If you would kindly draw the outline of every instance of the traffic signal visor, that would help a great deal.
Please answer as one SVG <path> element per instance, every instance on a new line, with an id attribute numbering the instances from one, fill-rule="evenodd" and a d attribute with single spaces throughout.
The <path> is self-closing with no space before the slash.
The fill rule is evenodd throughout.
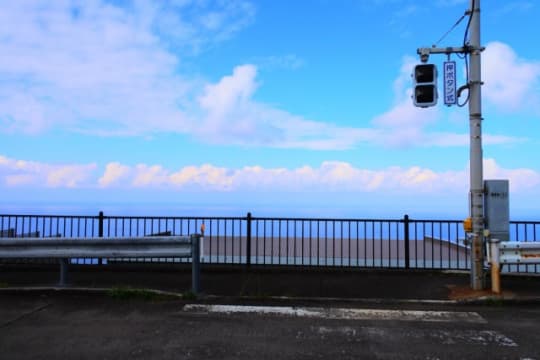
<path id="1" fill-rule="evenodd" d="M 415 83 L 435 83 L 437 78 L 437 70 L 435 64 L 420 64 L 415 66 L 414 73 Z"/>

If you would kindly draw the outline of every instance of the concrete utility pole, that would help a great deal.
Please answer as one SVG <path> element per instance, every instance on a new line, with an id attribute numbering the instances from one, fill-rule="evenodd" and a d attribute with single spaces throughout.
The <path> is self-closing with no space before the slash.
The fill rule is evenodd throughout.
<path id="1" fill-rule="evenodd" d="M 484 272 L 483 267 L 484 257 L 483 250 L 484 212 L 483 165 L 482 134 L 481 127 L 482 123 L 481 98 L 481 53 L 482 49 L 480 43 L 480 0 L 471 0 L 470 45 L 469 93 L 470 150 L 470 215 L 472 219 L 472 253 L 471 276 L 471 287 L 476 290 L 480 290 L 484 288 Z"/>
<path id="2" fill-rule="evenodd" d="M 481 52 L 482 50 L 480 42 L 480 0 L 471 0 L 470 45 L 469 97 L 470 146 L 470 212 L 473 227 L 472 248 L 471 281 L 471 287 L 476 290 L 484 289 L 484 272 L 483 268 L 484 256 L 483 252 L 484 226 L 484 211 L 483 207 L 484 201 L 483 176 L 482 126 L 481 81 Z"/>
<path id="3" fill-rule="evenodd" d="M 482 134 L 481 73 L 481 54 L 483 50 L 480 39 L 480 0 L 470 0 L 470 21 L 468 29 L 470 33 L 469 42 L 462 47 L 432 48 L 419 48 L 417 51 L 422 62 L 427 62 L 430 54 L 444 54 L 448 56 L 453 53 L 464 53 L 470 55 L 470 60 L 467 86 L 469 93 L 470 154 L 470 215 L 472 222 L 472 237 L 471 287 L 475 290 L 485 289 L 484 268 L 484 253 L 483 249 L 484 237 L 484 192 L 483 169 Z"/>

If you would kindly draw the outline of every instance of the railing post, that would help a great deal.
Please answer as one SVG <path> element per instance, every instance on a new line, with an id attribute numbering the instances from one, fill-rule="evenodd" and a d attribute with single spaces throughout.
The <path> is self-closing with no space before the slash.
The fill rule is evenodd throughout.
<path id="1" fill-rule="evenodd" d="M 102 238 L 103 237 L 104 223 L 104 215 L 103 211 L 101 211 L 99 212 L 98 221 L 98 237 Z M 98 264 L 101 265 L 103 264 L 103 259 L 101 258 L 98 259 Z"/>
<path id="2" fill-rule="evenodd" d="M 103 237 L 104 223 L 104 215 L 103 211 L 101 211 L 99 212 L 98 221 L 98 237 Z"/>
<path id="3" fill-rule="evenodd" d="M 248 268 L 251 266 L 251 235 L 252 223 L 251 225 L 252 219 L 252 215 L 250 211 L 249 213 L 248 211 L 246 221 L 247 219 L 247 226 L 246 233 L 247 231 L 246 238 L 246 264 Z"/>
<path id="4" fill-rule="evenodd" d="M 199 246 L 200 240 L 200 236 L 202 235 L 196 234 L 191 235 L 192 247 L 192 292 L 196 295 L 198 295 L 200 291 L 200 244 Z"/>
<path id="5" fill-rule="evenodd" d="M 409 217 L 406 213 L 403 220 L 404 226 L 404 233 L 405 253 L 405 269 L 409 269 L 410 267 L 410 246 L 409 225 Z"/>

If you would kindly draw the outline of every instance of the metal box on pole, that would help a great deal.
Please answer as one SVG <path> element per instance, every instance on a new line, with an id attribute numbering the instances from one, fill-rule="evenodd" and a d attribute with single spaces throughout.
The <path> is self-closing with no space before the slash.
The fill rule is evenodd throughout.
<path id="1" fill-rule="evenodd" d="M 489 231 L 491 238 L 500 240 L 501 241 L 509 241 L 509 180 L 484 180 L 484 186 L 485 193 L 484 200 L 484 206 L 486 227 Z"/>

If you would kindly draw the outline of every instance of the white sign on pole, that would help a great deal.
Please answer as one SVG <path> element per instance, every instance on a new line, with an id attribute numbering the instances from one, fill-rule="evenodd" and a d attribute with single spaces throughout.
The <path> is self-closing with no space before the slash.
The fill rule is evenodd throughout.
<path id="1" fill-rule="evenodd" d="M 453 105 L 457 103 L 456 88 L 456 65 L 455 61 L 448 61 L 444 63 L 444 103 L 449 106 Z"/>

